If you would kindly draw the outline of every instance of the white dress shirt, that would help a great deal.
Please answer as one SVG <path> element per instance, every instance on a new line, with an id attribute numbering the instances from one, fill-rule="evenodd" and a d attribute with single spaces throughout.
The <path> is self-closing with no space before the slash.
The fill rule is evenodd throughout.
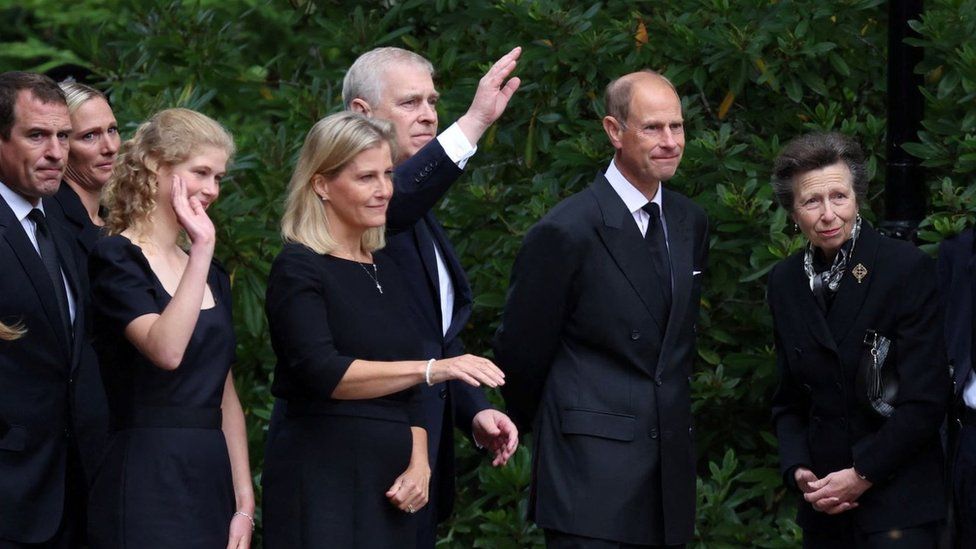
<path id="1" fill-rule="evenodd" d="M 649 200 L 632 184 L 628 181 L 618 169 L 613 159 L 606 171 L 605 176 L 611 186 L 622 200 L 633 216 L 642 235 L 646 235 L 649 219 L 649 214 L 641 208 L 651 202 L 656 203 L 659 207 L 661 227 L 664 231 L 665 239 L 667 245 L 667 224 L 663 206 L 662 193 L 663 183 L 659 183 L 657 190 L 653 198 Z"/>
<path id="2" fill-rule="evenodd" d="M 42 200 L 38 200 L 37 206 L 32 205 L 28 200 L 8 187 L 2 182 L 0 182 L 0 193 L 19 221 L 38 255 L 40 256 L 40 253 L 36 235 L 36 226 L 34 222 L 27 217 L 31 211 L 36 208 L 47 215 L 44 211 Z M 62 267 L 62 280 L 65 287 L 71 323 L 74 324 L 76 306 L 75 301 L 70 285 L 65 276 Z"/>

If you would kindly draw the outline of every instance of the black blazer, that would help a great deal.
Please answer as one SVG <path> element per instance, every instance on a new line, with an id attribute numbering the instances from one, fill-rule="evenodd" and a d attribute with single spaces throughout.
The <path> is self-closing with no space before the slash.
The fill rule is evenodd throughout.
<path id="1" fill-rule="evenodd" d="M 387 216 L 387 245 L 380 253 L 392 258 L 397 264 L 413 297 L 412 310 L 422 337 L 427 359 L 463 355 L 464 347 L 459 335 L 471 315 L 472 293 L 463 268 L 444 230 L 432 212 L 433 207 L 463 172 L 447 155 L 435 138 L 413 156 L 397 166 L 394 175 L 394 192 Z M 433 472 L 431 492 L 440 521 L 446 519 L 451 513 L 454 496 L 454 448 L 453 433 L 455 424 L 470 435 L 473 416 L 490 406 L 482 390 L 458 381 L 452 381 L 429 387 L 421 384 L 421 396 L 423 421 L 428 430 L 430 458 Z M 434 241 L 440 249 L 455 291 L 452 321 L 447 333 L 443 335 Z"/>
<path id="2" fill-rule="evenodd" d="M 5 200 L 0 197 L 0 264 L 4 267 L 0 280 L 0 319 L 9 324 L 21 323 L 28 332 L 16 341 L 0 341 L 0 495 L 0 539 L 22 543 L 38 543 L 46 541 L 55 533 L 61 520 L 65 496 L 69 446 L 75 444 L 76 424 L 69 420 L 76 408 L 74 401 L 74 381 L 82 364 L 92 364 L 95 356 L 86 338 L 87 277 L 76 260 L 69 237 L 52 215 L 48 222 L 63 260 L 62 268 L 75 298 L 76 312 L 72 338 L 64 333 L 54 288 L 39 256 L 26 233 Z M 45 199 L 45 210 L 49 211 L 49 203 Z"/>
<path id="3" fill-rule="evenodd" d="M 802 251 L 777 264 L 768 278 L 768 302 L 773 316 L 779 385 L 773 398 L 773 421 L 777 432 L 782 473 L 788 478 L 798 466 L 808 467 L 819 477 L 853 466 L 874 484 L 859 498 L 860 507 L 836 517 L 815 511 L 811 505 L 800 499 L 798 521 L 802 528 L 828 532 L 851 519 L 863 533 L 916 525 L 944 518 L 945 510 L 941 445 L 939 435 L 949 393 L 941 319 L 936 295 L 934 261 L 910 243 L 883 237 L 865 222 L 834 301 L 826 317 L 820 312 L 803 271 Z M 856 372 L 864 350 L 865 331 L 872 329 L 893 340 L 888 360 L 894 360 L 901 381 L 894 415 L 886 419 L 876 419 L 863 409 L 855 393 Z M 859 283 L 850 272 L 859 264 L 868 272 Z"/>
<path id="4" fill-rule="evenodd" d="M 942 295 L 941 301 L 945 308 L 945 336 L 949 362 L 953 369 L 953 394 L 958 399 L 973 369 L 973 339 L 974 325 L 973 320 L 976 279 L 976 240 L 973 229 L 968 229 L 962 233 L 941 243 L 939 250 L 938 268 L 939 290 Z"/>
<path id="5" fill-rule="evenodd" d="M 530 515 L 541 527 L 576 535 L 635 544 L 684 544 L 693 536 L 695 511 L 695 464 L 690 387 L 690 377 L 695 354 L 695 329 L 708 242 L 707 218 L 701 208 L 677 193 L 664 189 L 663 200 L 673 281 L 672 302 L 668 319 L 656 316 L 661 284 L 671 283 L 655 272 L 648 248 L 631 214 L 601 172 L 590 187 L 561 202 L 528 232 L 515 263 L 502 322 L 495 339 L 495 355 L 508 378 L 503 393 L 522 424 L 532 421 L 535 437 Z"/>
<path id="6" fill-rule="evenodd" d="M 95 243 L 101 235 L 101 229 L 92 222 L 80 198 L 73 188 L 63 180 L 58 191 L 46 204 L 52 205 L 51 214 L 57 214 L 63 222 L 65 229 L 74 237 L 72 241 L 76 247 L 76 254 L 83 264 L 87 264 L 87 257 L 90 253 Z"/>

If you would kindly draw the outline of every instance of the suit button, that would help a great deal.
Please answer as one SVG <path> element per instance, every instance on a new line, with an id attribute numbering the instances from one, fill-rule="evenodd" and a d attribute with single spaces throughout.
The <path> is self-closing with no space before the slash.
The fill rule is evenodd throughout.
<path id="1" fill-rule="evenodd" d="M 693 427 L 689 427 L 688 431 L 689 435 L 692 435 L 694 431 L 694 429 Z"/>
<path id="2" fill-rule="evenodd" d="M 637 330 L 633 330 L 630 335 L 631 340 L 635 341 L 639 339 L 640 337 L 640 332 Z"/>
<path id="3" fill-rule="evenodd" d="M 654 380 L 655 385 L 659 387 L 662 386 L 663 382 L 660 378 Z"/>
<path id="4" fill-rule="evenodd" d="M 447 396 L 447 390 L 446 388 L 442 388 L 438 393 L 440 398 L 446 400 Z"/>
<path id="5" fill-rule="evenodd" d="M 657 439 L 658 437 L 658 433 L 657 429 L 651 429 L 649 433 L 650 438 L 653 439 Z"/>

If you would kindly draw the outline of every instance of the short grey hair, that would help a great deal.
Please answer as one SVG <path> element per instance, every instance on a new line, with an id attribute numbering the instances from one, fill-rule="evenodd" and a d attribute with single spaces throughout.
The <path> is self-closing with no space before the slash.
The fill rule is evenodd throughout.
<path id="1" fill-rule="evenodd" d="M 359 56 L 349 68 L 343 80 L 342 93 L 343 103 L 346 109 L 350 109 L 353 100 L 359 98 L 374 106 L 378 103 L 384 90 L 386 69 L 393 65 L 412 64 L 426 69 L 433 79 L 435 72 L 431 62 L 419 54 L 398 47 L 381 47 L 369 51 Z"/>
<path id="2" fill-rule="evenodd" d="M 788 142 L 774 161 L 773 174 L 771 185 L 775 197 L 780 206 L 789 211 L 794 210 L 794 187 L 797 177 L 808 172 L 824 168 L 843 161 L 852 174 L 852 187 L 859 204 L 865 203 L 868 190 L 868 179 L 866 165 L 861 147 L 853 139 L 838 132 L 815 132 L 802 135 Z"/>

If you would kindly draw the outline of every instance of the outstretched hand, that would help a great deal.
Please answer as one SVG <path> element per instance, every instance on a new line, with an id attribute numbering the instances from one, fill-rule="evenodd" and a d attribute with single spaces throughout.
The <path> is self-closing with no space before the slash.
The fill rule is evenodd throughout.
<path id="1" fill-rule="evenodd" d="M 436 360 L 432 365 L 430 379 L 431 384 L 452 380 L 459 380 L 473 386 L 479 386 L 483 384 L 493 388 L 503 385 L 505 374 L 492 362 L 488 359 L 469 354 L 456 357 Z"/>
<path id="2" fill-rule="evenodd" d="M 476 144 L 488 127 L 496 121 L 504 112 L 509 101 L 520 85 L 521 81 L 518 76 L 505 81 L 514 70 L 521 52 L 521 47 L 516 47 L 494 63 L 487 73 L 480 80 L 469 110 L 456 122 L 471 144 Z"/>
<path id="3" fill-rule="evenodd" d="M 487 408 L 474 416 L 472 423 L 472 431 L 475 442 L 479 445 L 487 449 L 494 454 L 492 465 L 496 467 L 505 465 L 515 452 L 518 445 L 518 429 L 507 415 L 495 409 Z"/>
<path id="4" fill-rule="evenodd" d="M 188 196 L 186 184 L 179 176 L 174 174 L 172 178 L 172 205 L 178 221 L 188 235 L 192 247 L 206 246 L 212 251 L 215 240 L 215 228 L 204 207 L 198 198 Z"/>

